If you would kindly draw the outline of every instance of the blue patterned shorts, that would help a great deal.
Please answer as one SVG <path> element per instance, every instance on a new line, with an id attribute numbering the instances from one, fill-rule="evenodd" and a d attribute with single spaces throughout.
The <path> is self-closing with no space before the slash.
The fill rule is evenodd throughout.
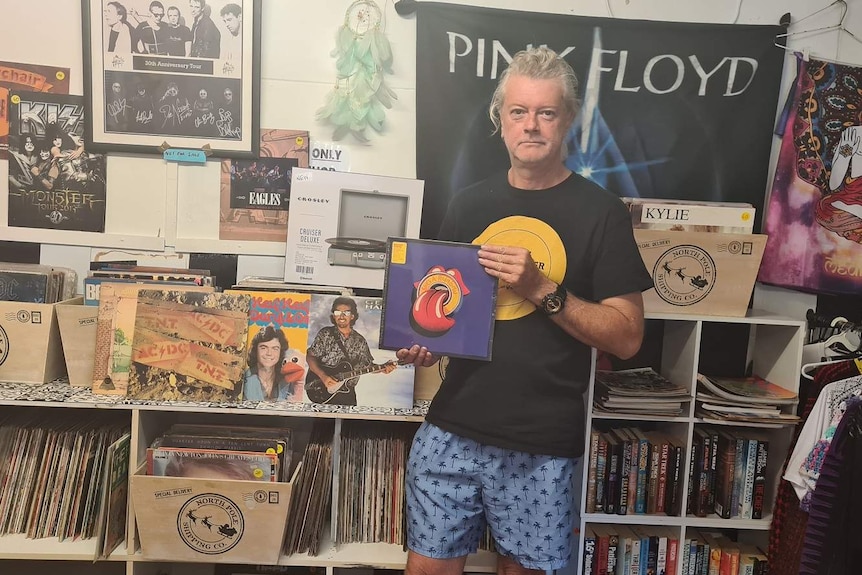
<path id="1" fill-rule="evenodd" d="M 577 525 L 580 494 L 573 489 L 572 478 L 578 459 L 536 455 L 488 446 L 444 431 L 426 421 L 416 433 L 411 449 L 407 469 L 408 548 L 422 555 L 434 558 L 451 558 L 464 556 L 476 551 L 488 524 L 498 552 L 531 569 L 552 570 L 565 566 L 572 555 L 573 527 Z"/>

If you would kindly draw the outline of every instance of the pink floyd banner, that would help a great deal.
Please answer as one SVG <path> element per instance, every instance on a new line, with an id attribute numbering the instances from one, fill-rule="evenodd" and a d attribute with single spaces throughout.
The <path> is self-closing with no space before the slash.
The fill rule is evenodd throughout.
<path id="1" fill-rule="evenodd" d="M 498 78 L 514 54 L 528 46 L 547 45 L 568 60 L 579 78 L 583 107 L 568 136 L 567 166 L 620 196 L 750 202 L 761 211 L 768 179 L 768 165 L 784 52 L 773 44 L 775 35 L 783 30 L 777 26 L 695 24 L 584 17 L 501 10 L 420 1 L 417 18 L 417 176 L 427 181 L 421 237 L 434 237 L 453 193 L 509 165 L 506 150 L 488 118 L 488 105 Z"/>
<path id="2" fill-rule="evenodd" d="M 778 133 L 783 137 L 764 228 L 769 237 L 758 279 L 763 282 L 815 292 L 857 294 L 862 292 L 862 157 L 862 68 L 814 60 L 806 61 L 799 59 L 797 77 L 780 122 Z"/>

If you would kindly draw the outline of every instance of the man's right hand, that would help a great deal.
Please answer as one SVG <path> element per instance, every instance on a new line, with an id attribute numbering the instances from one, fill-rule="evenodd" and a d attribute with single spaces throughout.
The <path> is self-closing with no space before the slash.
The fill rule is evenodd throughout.
<path id="1" fill-rule="evenodd" d="M 329 393 L 334 393 L 338 391 L 341 386 L 340 382 L 332 377 L 328 375 L 321 379 L 323 383 Z"/>
<path id="2" fill-rule="evenodd" d="M 415 366 L 420 367 L 429 367 L 435 364 L 439 358 L 435 356 L 424 346 L 415 345 L 408 349 L 402 348 L 396 352 L 396 356 L 401 364 L 406 364 L 411 363 Z"/>

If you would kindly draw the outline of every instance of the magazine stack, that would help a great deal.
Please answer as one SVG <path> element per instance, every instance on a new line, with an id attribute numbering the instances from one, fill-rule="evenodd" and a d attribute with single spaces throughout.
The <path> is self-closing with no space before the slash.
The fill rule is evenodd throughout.
<path id="1" fill-rule="evenodd" d="M 597 370 L 595 376 L 596 383 L 594 404 L 598 412 L 608 413 L 645 414 L 668 416 L 679 416 L 683 414 L 683 405 L 691 399 L 687 389 L 673 383 L 651 368 L 647 367 L 616 371 Z"/>
<path id="2" fill-rule="evenodd" d="M 723 422 L 740 422 L 776 427 L 795 424 L 800 418 L 787 410 L 796 406 L 797 394 L 781 387 L 758 376 L 740 377 L 717 377 L 698 374 L 698 386 L 696 398 L 696 415 L 706 421 Z"/>

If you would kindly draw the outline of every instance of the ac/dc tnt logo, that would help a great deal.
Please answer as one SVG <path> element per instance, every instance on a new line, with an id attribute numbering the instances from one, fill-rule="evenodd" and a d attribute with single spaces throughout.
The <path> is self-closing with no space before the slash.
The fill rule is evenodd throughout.
<path id="1" fill-rule="evenodd" d="M 193 550 L 206 555 L 215 555 L 227 552 L 239 543 L 244 531 L 244 519 L 240 508 L 228 498 L 218 494 L 207 493 L 190 498 L 180 509 L 177 518 L 177 526 L 181 539 Z"/>
<path id="2" fill-rule="evenodd" d="M 411 314 L 411 324 L 414 330 L 424 335 L 432 337 L 441 336 L 450 330 L 456 324 L 454 316 L 461 305 L 464 297 L 470 293 L 459 270 L 454 268 L 448 270 L 441 266 L 433 266 L 425 274 L 422 279 L 414 284 L 415 289 L 414 298 Z"/>

